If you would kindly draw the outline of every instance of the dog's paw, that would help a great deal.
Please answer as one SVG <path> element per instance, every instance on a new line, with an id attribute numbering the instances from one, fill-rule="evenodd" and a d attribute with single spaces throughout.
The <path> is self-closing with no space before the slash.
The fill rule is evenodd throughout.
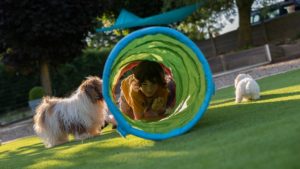
<path id="1" fill-rule="evenodd" d="M 45 147 L 47 148 L 50 148 L 63 144 L 67 142 L 67 140 L 62 140 L 52 143 L 45 143 Z"/>
<path id="2" fill-rule="evenodd" d="M 235 103 L 241 103 L 242 101 L 242 99 L 240 98 L 236 98 L 235 101 Z"/>
<path id="3" fill-rule="evenodd" d="M 117 125 L 113 125 L 112 128 L 113 129 L 117 129 Z"/>
<path id="4" fill-rule="evenodd" d="M 90 138 L 91 138 L 94 136 L 88 133 L 83 133 L 75 136 L 75 140 L 84 140 Z"/>
<path id="5" fill-rule="evenodd" d="M 249 98 L 243 98 L 242 101 L 245 102 L 249 102 L 253 99 Z"/>
<path id="6" fill-rule="evenodd" d="M 103 127 L 102 125 L 101 128 L 102 129 L 103 129 L 109 125 L 109 122 L 105 120 L 104 123 Z"/>

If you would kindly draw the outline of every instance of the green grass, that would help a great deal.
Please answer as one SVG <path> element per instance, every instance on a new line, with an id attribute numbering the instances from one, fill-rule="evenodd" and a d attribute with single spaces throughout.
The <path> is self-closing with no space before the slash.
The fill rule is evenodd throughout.
<path id="1" fill-rule="evenodd" d="M 274 76 L 260 80 L 259 81 L 262 91 L 262 97 L 259 101 L 236 104 L 234 102 L 233 88 L 231 87 L 217 91 L 207 112 L 197 125 L 189 132 L 177 137 L 158 142 L 146 140 L 132 136 L 126 138 L 122 138 L 114 131 L 107 129 L 102 136 L 80 142 L 72 142 L 50 149 L 45 149 L 38 138 L 34 137 L 25 138 L 5 144 L 0 147 L 0 168 L 7 168 L 11 169 L 24 168 L 65 168 L 69 169 L 92 168 L 114 168 L 131 169 L 135 168 L 150 169 L 156 168 L 171 169 L 193 168 L 216 169 L 226 168 L 231 169 L 285 169 L 300 168 L 300 74 L 300 70 Z"/>

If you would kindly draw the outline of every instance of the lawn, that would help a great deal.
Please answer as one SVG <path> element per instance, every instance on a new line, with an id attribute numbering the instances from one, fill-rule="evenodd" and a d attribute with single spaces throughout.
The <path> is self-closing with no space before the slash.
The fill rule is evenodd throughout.
<path id="1" fill-rule="evenodd" d="M 147 169 L 161 168 L 166 169 L 198 168 L 211 169 L 218 169 L 225 168 L 232 169 L 236 168 L 241 169 L 285 169 L 300 168 L 300 70 L 299 70 L 262 79 L 257 82 L 261 85 L 262 95 L 261 100 L 253 102 L 249 102 L 238 104 L 234 103 L 233 87 L 230 87 L 217 91 L 207 112 L 197 125 L 191 131 L 180 136 L 162 141 L 151 141 L 132 136 L 125 138 L 120 137 L 115 131 L 108 128 L 104 131 L 103 135 L 98 137 L 80 142 L 73 141 L 69 143 L 50 149 L 45 149 L 37 137 L 30 137 L 21 139 L 5 144 L 0 147 L 0 168 L 3 169 L 7 168 L 11 169 L 24 168 L 65 168 L 69 169 L 92 168 L 99 168 L 104 169 L 109 168 L 132 169 L 136 168 Z"/>

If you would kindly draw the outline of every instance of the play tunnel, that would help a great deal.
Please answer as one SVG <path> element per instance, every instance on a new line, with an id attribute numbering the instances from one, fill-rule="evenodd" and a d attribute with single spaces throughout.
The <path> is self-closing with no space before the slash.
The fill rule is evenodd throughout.
<path id="1" fill-rule="evenodd" d="M 201 119 L 209 104 L 211 97 L 215 90 L 212 76 L 210 68 L 204 56 L 198 47 L 187 37 L 181 33 L 173 29 L 165 27 L 150 27 L 144 29 L 138 30 L 128 35 L 118 42 L 111 52 L 105 64 L 103 75 L 103 95 L 109 109 L 114 116 L 118 124 L 117 130 L 124 137 L 129 134 L 148 139 L 155 140 L 161 140 L 182 134 L 189 130 Z M 167 117 L 158 121 L 148 122 L 140 120 L 134 120 L 128 117 L 121 112 L 118 106 L 118 99 L 117 92 L 121 77 L 123 76 L 131 65 L 142 60 L 148 60 L 158 62 L 169 70 L 176 85 L 176 95 L 175 106 L 167 110 Z"/>

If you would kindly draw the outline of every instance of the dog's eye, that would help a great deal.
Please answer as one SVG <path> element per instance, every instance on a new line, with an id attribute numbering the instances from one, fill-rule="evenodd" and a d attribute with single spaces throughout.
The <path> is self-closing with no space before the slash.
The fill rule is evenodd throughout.
<path id="1" fill-rule="evenodd" d="M 98 100 L 102 100 L 104 98 L 101 96 L 96 96 L 95 98 Z"/>

